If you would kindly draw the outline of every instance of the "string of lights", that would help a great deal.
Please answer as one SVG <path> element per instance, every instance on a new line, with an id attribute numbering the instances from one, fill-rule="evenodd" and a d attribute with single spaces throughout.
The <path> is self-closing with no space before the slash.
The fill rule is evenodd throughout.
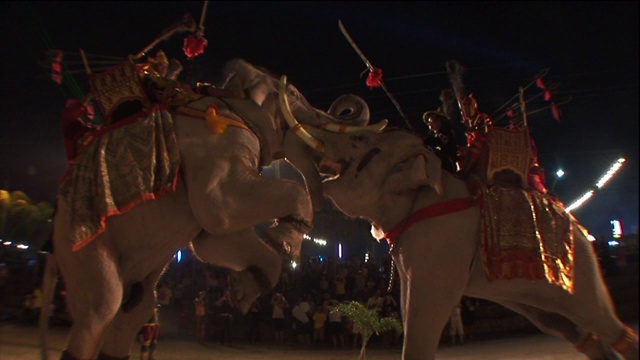
<path id="1" fill-rule="evenodd" d="M 579 207 L 589 199 L 594 196 L 596 192 L 600 189 L 618 172 L 625 162 L 627 160 L 624 158 L 619 158 L 598 181 L 595 186 L 590 189 L 577 200 L 570 205 L 565 209 L 565 212 L 568 213 L 575 209 Z"/>

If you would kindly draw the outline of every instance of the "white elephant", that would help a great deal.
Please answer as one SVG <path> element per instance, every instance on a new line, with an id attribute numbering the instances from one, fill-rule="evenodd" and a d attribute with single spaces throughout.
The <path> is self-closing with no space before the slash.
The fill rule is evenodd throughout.
<path id="1" fill-rule="evenodd" d="M 391 254 L 397 268 L 401 284 L 401 308 L 404 326 L 403 360 L 434 359 L 442 331 L 453 308 L 463 295 L 488 300 L 502 305 L 525 316 L 544 332 L 564 338 L 591 359 L 615 359 L 614 350 L 626 359 L 638 359 L 638 338 L 634 331 L 619 320 L 601 273 L 596 256 L 583 228 L 574 221 L 575 259 L 573 294 L 545 280 L 487 280 L 481 252 L 480 215 L 478 207 L 469 202 L 471 194 L 466 182 L 446 171 L 442 171 L 437 156 L 425 148 L 418 136 L 401 130 L 387 131 L 380 134 L 355 133 L 347 138 L 331 136 L 324 139 L 326 154 L 334 160 L 342 153 L 342 160 L 337 163 L 326 162 L 334 175 L 323 183 L 324 192 L 342 212 L 351 217 L 367 219 L 372 225 L 372 233 L 378 240 L 386 235 L 392 238 Z M 432 215 L 415 218 L 411 215 L 433 211 Z"/>
<path id="2" fill-rule="evenodd" d="M 276 285 L 281 271 L 282 252 L 297 257 L 303 235 L 311 229 L 313 211 L 312 200 L 322 199 L 320 177 L 312 157 L 323 145 L 310 137 L 293 116 L 307 126 L 345 132 L 345 126 L 352 124 L 360 129 L 369 121 L 366 106 L 361 100 L 348 105 L 342 99 L 332 111 L 336 116 L 312 107 L 293 86 L 243 60 L 233 60 L 226 68 L 228 76 L 222 95 L 239 94 L 235 97 L 202 96 L 176 110 L 158 110 L 151 115 L 172 119 L 180 160 L 180 170 L 174 191 L 136 205 L 118 215 L 105 217 L 103 231 L 80 247 L 72 248 L 70 240 L 77 209 L 60 192 L 53 222 L 53 253 L 48 259 L 43 286 L 46 299 L 50 300 L 58 268 L 65 281 L 68 306 L 73 322 L 62 359 L 128 359 L 137 332 L 150 316 L 155 302 L 155 286 L 163 270 L 177 250 L 189 245 L 201 261 L 237 271 L 232 278 L 235 302 L 243 312 L 260 293 Z M 287 159 L 302 173 L 312 195 L 298 182 L 260 176 L 260 170 L 276 159 Z M 266 231 L 267 243 L 254 233 L 254 226 L 275 219 L 276 223 Z M 46 311 L 42 312 L 40 325 L 43 333 L 43 357 L 46 357 Z M 213 132 L 206 113 L 215 108 L 214 120 L 225 125 Z M 282 105 L 291 108 L 282 115 Z M 268 243 L 283 247 L 274 250 Z M 74 164 L 81 163 L 81 154 Z"/>

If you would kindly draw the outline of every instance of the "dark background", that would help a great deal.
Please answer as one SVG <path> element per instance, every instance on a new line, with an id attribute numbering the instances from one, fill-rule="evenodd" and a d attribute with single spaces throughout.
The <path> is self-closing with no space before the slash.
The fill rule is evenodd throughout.
<path id="1" fill-rule="evenodd" d="M 517 93 L 518 87 L 528 85 L 541 70 L 549 69 L 544 82 L 560 84 L 553 94 L 555 102 L 571 97 L 570 103 L 560 105 L 561 121 L 555 121 L 547 109 L 529 116 L 532 134 L 538 146 L 541 164 L 547 171 L 547 184 L 569 206 L 592 186 L 617 158 L 623 155 L 629 160 L 615 178 L 573 214 L 596 235 L 611 236 L 610 219 L 621 219 L 626 232 L 638 232 L 638 2 L 454 2 L 352 1 L 242 2 L 210 1 L 204 23 L 208 45 L 204 54 L 189 63 L 180 49 L 186 34 L 180 34 L 158 45 L 169 57 L 179 59 L 185 67 L 183 81 L 217 81 L 218 72 L 226 61 L 237 56 L 281 74 L 286 74 L 315 107 L 326 109 L 336 97 L 347 92 L 363 96 L 370 104 L 373 122 L 387 117 L 395 127 L 405 123 L 382 89 L 369 90 L 360 74 L 367 69 L 337 28 L 339 18 L 374 66 L 383 69 L 384 80 L 418 131 L 425 131 L 421 118 L 422 112 L 438 108 L 440 90 L 449 86 L 444 62 L 455 58 L 466 68 L 464 84 L 479 102 L 480 110 L 491 114 Z M 2 110 L 0 121 L 0 189 L 24 191 L 36 201 L 54 201 L 57 182 L 67 167 L 60 128 L 60 113 L 67 97 L 81 97 L 88 86 L 78 57 L 72 54 L 82 47 L 87 53 L 122 57 L 139 52 L 186 11 L 200 20 L 203 1 L 160 2 L 132 2 L 3 2 L 0 20 L 2 39 Z M 368 239 L 368 226 L 362 222 L 346 221 L 342 215 L 326 209 L 318 215 L 313 235 L 330 239 L 352 237 Z M 66 70 L 78 72 L 66 76 L 61 86 L 50 80 L 46 50 L 64 49 Z M 560 166 L 567 174 L 555 183 L 555 172 Z M 531 101 L 531 109 L 546 105 Z"/>

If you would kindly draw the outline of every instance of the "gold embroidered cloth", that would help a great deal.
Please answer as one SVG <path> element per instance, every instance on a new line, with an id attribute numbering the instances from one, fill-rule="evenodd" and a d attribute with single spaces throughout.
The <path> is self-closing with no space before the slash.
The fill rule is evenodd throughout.
<path id="1" fill-rule="evenodd" d="M 140 202 L 154 199 L 165 192 L 174 191 L 179 167 L 179 151 L 171 115 L 165 110 L 156 110 L 132 122 L 114 129 L 95 139 L 76 159 L 60 185 L 59 193 L 72 211 L 70 215 L 71 229 L 70 236 L 72 248 L 76 252 L 104 231 L 106 217 L 124 213 Z"/>
<path id="2" fill-rule="evenodd" d="M 557 200 L 541 193 L 514 188 L 507 188 L 495 186 L 483 190 L 481 226 L 483 256 L 486 275 L 489 281 L 521 278 L 533 280 L 546 279 L 549 283 L 559 286 L 568 292 L 573 294 L 574 245 L 573 228 L 574 224 L 570 215 L 565 213 L 563 205 Z"/>

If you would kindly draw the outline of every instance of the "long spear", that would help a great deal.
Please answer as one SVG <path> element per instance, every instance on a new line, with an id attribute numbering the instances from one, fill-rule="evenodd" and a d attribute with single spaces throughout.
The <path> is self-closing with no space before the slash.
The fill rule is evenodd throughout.
<path id="1" fill-rule="evenodd" d="M 370 72 L 373 73 L 375 69 L 371 63 L 366 57 L 355 43 L 340 20 L 339 21 L 339 27 L 343 35 L 358 55 L 363 61 L 367 67 Z M 381 77 L 378 81 L 380 85 L 392 102 L 404 120 L 409 130 L 414 131 L 414 130 L 409 119 L 402 109 L 392 93 L 390 93 Z"/>

